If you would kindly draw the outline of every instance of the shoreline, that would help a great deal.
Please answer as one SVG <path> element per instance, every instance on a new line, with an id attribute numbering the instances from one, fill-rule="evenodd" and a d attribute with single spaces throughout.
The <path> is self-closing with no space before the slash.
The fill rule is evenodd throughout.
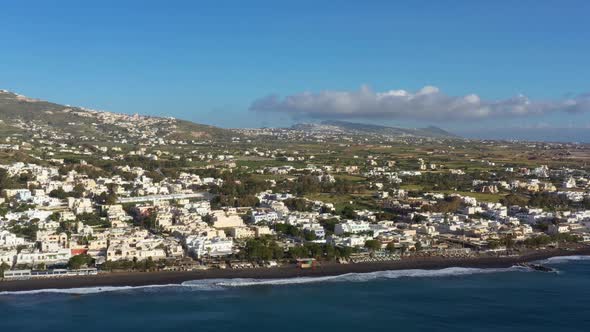
<path id="1" fill-rule="evenodd" d="M 286 265 L 275 268 L 229 269 L 216 269 L 189 271 L 128 272 L 103 273 L 95 276 L 71 277 L 48 279 L 14 280 L 0 282 L 0 292 L 27 291 L 49 289 L 63 289 L 97 287 L 110 287 L 164 285 L 180 284 L 184 282 L 193 280 L 245 278 L 252 279 L 281 279 L 303 277 L 317 277 L 342 275 L 350 273 L 367 273 L 392 270 L 408 270 L 412 269 L 435 270 L 453 267 L 474 268 L 505 268 L 510 267 L 517 263 L 528 262 L 561 256 L 590 255 L 590 247 L 586 246 L 572 250 L 556 249 L 538 251 L 523 255 L 510 257 L 481 257 L 456 259 L 452 258 L 432 257 L 403 259 L 399 261 L 340 264 L 331 262 L 323 263 L 314 270 L 301 270 L 292 265 Z"/>

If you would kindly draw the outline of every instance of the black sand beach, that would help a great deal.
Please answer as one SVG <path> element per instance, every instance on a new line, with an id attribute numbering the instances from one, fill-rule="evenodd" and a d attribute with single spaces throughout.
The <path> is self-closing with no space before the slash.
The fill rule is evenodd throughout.
<path id="1" fill-rule="evenodd" d="M 285 278 L 331 276 L 352 273 L 365 273 L 390 270 L 423 269 L 440 269 L 452 267 L 487 268 L 497 268 L 510 267 L 517 263 L 534 261 L 559 256 L 590 255 L 590 247 L 582 247 L 574 250 L 554 249 L 539 251 L 520 256 L 508 257 L 488 257 L 466 258 L 457 259 L 436 257 L 418 258 L 410 258 L 399 261 L 348 264 L 324 263 L 314 270 L 303 270 L 291 265 L 274 268 L 232 269 L 214 269 L 195 271 L 171 272 L 136 272 L 104 273 L 94 276 L 6 281 L 0 282 L 0 291 L 20 291 L 46 289 L 59 289 L 93 287 L 120 286 L 137 286 L 179 284 L 183 282 L 192 280 L 213 279 L 248 278 L 259 279 L 278 279 Z"/>

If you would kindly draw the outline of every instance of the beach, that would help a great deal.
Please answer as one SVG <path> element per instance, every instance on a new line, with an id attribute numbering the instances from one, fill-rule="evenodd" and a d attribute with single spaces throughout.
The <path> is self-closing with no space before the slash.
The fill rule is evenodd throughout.
<path id="1" fill-rule="evenodd" d="M 280 279 L 287 278 L 332 276 L 350 273 L 367 273 L 380 271 L 417 269 L 432 270 L 454 267 L 475 268 L 502 268 L 512 266 L 517 263 L 534 261 L 561 256 L 590 255 L 590 247 L 581 247 L 574 249 L 549 249 L 518 256 L 459 258 L 426 257 L 420 258 L 407 258 L 399 261 L 341 264 L 330 262 L 324 262 L 315 269 L 300 269 L 291 264 L 273 268 L 227 269 L 212 269 L 192 271 L 123 272 L 103 273 L 93 276 L 68 277 L 45 279 L 15 280 L 0 282 L 0 291 L 24 291 L 44 289 L 66 289 L 70 288 L 136 286 L 179 284 L 190 280 L 243 278 L 252 279 Z"/>

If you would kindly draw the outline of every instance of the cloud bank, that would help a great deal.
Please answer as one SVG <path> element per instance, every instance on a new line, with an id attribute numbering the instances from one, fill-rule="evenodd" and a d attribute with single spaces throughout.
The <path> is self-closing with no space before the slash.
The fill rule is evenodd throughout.
<path id="1" fill-rule="evenodd" d="M 440 121 L 451 120 L 473 120 L 504 117 L 522 117 L 547 114 L 554 112 L 577 113 L 590 111 L 590 94 L 584 94 L 569 98 L 558 100 L 532 100 L 521 94 L 507 99 L 495 100 L 484 100 L 475 94 L 471 94 L 463 96 L 450 96 L 443 93 L 435 86 L 426 86 L 415 92 L 409 92 L 405 90 L 393 90 L 382 92 L 376 92 L 367 86 L 363 86 L 357 91 L 338 91 L 306 92 L 281 98 L 275 94 L 254 101 L 249 108 L 254 111 L 286 113 L 298 117 L 323 118 L 354 118 L 436 120 Z"/>

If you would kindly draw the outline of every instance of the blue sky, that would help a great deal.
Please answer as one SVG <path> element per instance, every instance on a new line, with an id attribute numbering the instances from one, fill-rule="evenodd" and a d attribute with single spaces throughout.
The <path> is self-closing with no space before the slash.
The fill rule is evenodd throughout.
<path id="1" fill-rule="evenodd" d="M 436 125 L 466 134 L 485 128 L 491 137 L 495 128 L 524 127 L 530 130 L 542 128 L 590 128 L 590 116 L 584 108 L 588 99 L 576 99 L 578 95 L 590 92 L 590 32 L 587 21 L 589 1 L 281 1 L 23 1 L 1 3 L 0 88 L 52 101 L 118 112 L 172 116 L 225 127 L 251 127 L 269 125 L 287 125 L 299 121 L 312 121 L 335 117 L 346 119 L 349 110 L 354 121 L 409 126 Z M 445 105 L 420 104 L 422 114 L 402 112 L 387 105 L 377 105 L 374 112 L 363 113 L 365 109 L 333 109 L 329 115 L 325 109 L 308 109 L 308 99 L 323 107 L 325 99 L 321 91 L 337 91 L 339 96 L 356 104 L 357 91 L 369 91 L 369 99 L 389 90 L 404 90 L 414 95 L 425 86 L 436 86 Z M 465 109 L 434 112 L 474 93 L 486 107 L 498 100 L 502 101 L 489 116 L 473 117 Z M 519 94 L 525 94 L 532 103 L 522 115 L 503 108 L 506 101 Z M 571 112 L 563 112 L 559 109 L 569 97 L 581 105 Z M 271 94 L 278 95 L 275 101 L 258 108 L 252 105 Z M 329 95 L 328 103 L 340 105 L 341 99 L 333 100 Z M 304 100 L 298 97 L 305 92 L 312 96 Z M 545 110 L 536 112 L 537 105 Z M 296 97 L 286 102 L 288 96 Z"/>

